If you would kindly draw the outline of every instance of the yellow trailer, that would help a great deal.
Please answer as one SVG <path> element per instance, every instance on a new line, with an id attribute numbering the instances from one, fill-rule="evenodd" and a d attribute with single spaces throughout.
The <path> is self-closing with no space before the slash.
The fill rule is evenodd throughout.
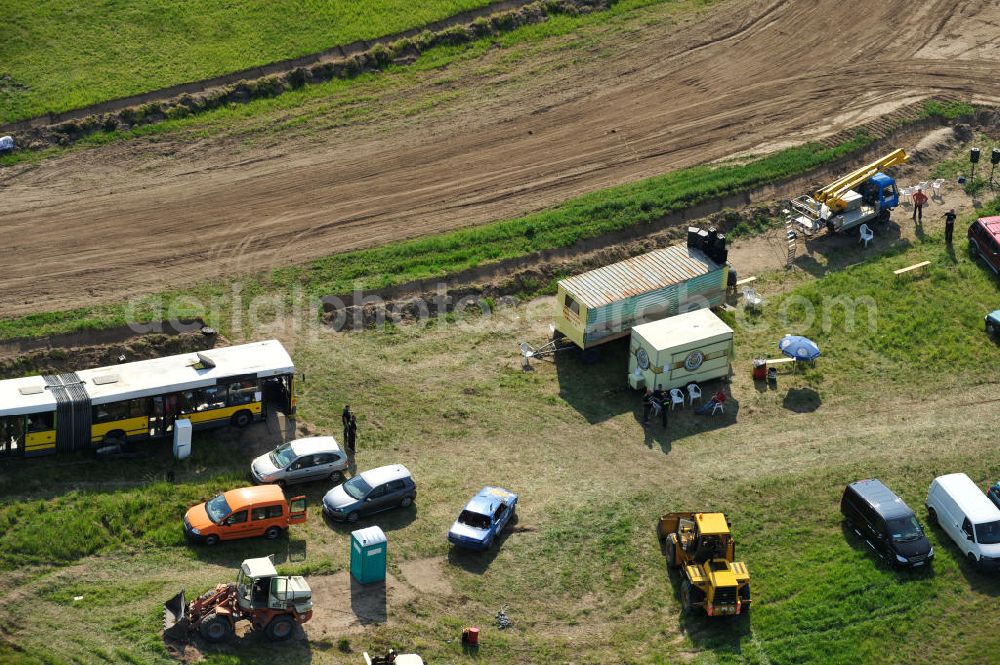
<path id="1" fill-rule="evenodd" d="M 724 236 L 717 236 L 705 241 L 705 248 L 681 245 L 661 249 L 558 281 L 556 327 L 559 333 L 582 349 L 587 349 L 628 335 L 633 326 L 667 317 L 697 308 L 709 308 L 722 304 L 725 294 L 728 270 L 724 258 Z"/>
<path id="2" fill-rule="evenodd" d="M 633 327 L 630 346 L 629 383 L 632 388 L 668 389 L 730 376 L 733 351 L 733 330 L 708 309 L 702 309 Z"/>

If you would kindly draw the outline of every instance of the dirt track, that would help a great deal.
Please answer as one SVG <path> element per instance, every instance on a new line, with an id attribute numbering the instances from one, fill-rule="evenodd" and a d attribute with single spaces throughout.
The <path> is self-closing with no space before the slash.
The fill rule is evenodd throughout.
<path id="1" fill-rule="evenodd" d="M 186 160 L 183 148 L 164 166 L 118 145 L 73 155 L 37 167 L 0 172 L 4 215 L 0 236 L 0 316 L 84 305 L 288 263 L 524 213 L 584 192 L 749 150 L 771 148 L 829 134 L 928 95 L 943 93 L 999 104 L 1000 5 L 989 0 L 913 3 L 895 0 L 875 5 L 865 0 L 747 2 L 733 0 L 678 28 L 645 27 L 609 60 L 557 70 L 532 85 L 505 92 L 497 103 L 479 101 L 441 117 L 418 119 L 379 134 L 350 131 L 246 158 L 218 150 Z"/>

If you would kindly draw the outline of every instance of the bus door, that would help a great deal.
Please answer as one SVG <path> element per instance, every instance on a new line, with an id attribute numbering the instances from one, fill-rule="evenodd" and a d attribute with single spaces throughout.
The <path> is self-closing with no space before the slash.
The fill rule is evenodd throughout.
<path id="1" fill-rule="evenodd" d="M 270 377 L 263 380 L 263 390 L 265 402 L 268 408 L 272 407 L 287 416 L 293 415 L 294 411 L 293 384 L 292 386 L 293 376 L 291 375 Z"/>
<path id="2" fill-rule="evenodd" d="M 0 416 L 0 458 L 5 457 L 19 457 L 24 455 L 25 447 L 25 416 L 17 415 L 19 416 Z"/>
<path id="3" fill-rule="evenodd" d="M 174 423 L 177 417 L 178 400 L 176 394 L 167 394 L 169 395 L 155 396 L 152 399 L 152 404 L 151 415 L 149 419 L 150 427 L 150 437 L 166 436 L 172 432 Z"/>

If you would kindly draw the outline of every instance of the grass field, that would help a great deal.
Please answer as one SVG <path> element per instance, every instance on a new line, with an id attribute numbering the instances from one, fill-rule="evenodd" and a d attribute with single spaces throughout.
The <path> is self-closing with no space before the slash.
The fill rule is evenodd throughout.
<path id="1" fill-rule="evenodd" d="M 992 273 L 965 258 L 963 242 L 954 257 L 934 234 L 883 255 L 851 249 L 787 283 L 779 274 L 760 275 L 761 289 L 773 294 L 759 319 L 735 318 L 737 356 L 727 413 L 710 419 L 675 411 L 668 429 L 641 427 L 637 397 L 622 385 L 628 344 L 611 345 L 596 365 L 585 365 L 572 353 L 523 373 L 516 350 L 519 341 L 544 339 L 551 316 L 550 298 L 488 321 L 414 326 L 288 342 L 305 380 L 299 416 L 320 431 L 338 431 L 340 407 L 349 402 L 361 415 L 359 460 L 362 468 L 403 460 L 415 474 L 419 494 L 416 508 L 378 517 L 390 540 L 390 571 L 397 582 L 387 604 L 388 623 L 360 628 L 336 623 L 350 609 L 349 594 L 336 594 L 346 579 L 348 529 L 328 525 L 316 514 L 278 545 L 255 540 L 204 550 L 183 545 L 179 524 L 184 505 L 241 482 L 251 454 L 276 439 L 267 427 L 198 437 L 193 459 L 179 466 L 175 487 L 162 482 L 162 469 L 170 463 L 166 446 L 153 446 L 146 457 L 106 465 L 69 458 L 40 459 L 0 470 L 0 567 L 8 581 L 0 608 L 0 658 L 12 663 L 169 663 L 156 635 L 160 604 L 182 586 L 193 593 L 230 577 L 239 560 L 275 550 L 282 569 L 309 574 L 314 587 L 326 590 L 306 641 L 275 647 L 257 641 L 208 651 L 207 663 L 358 663 L 362 648 L 418 649 L 431 664 L 465 662 L 457 638 L 463 624 L 484 627 L 479 661 L 494 663 L 968 663 L 1000 646 L 993 614 L 1000 581 L 969 569 L 956 548 L 935 528 L 929 534 L 937 554 L 932 570 L 922 574 L 900 573 L 880 563 L 841 524 L 837 500 L 846 481 L 880 476 L 923 516 L 922 499 L 933 476 L 961 469 L 982 484 L 1000 475 L 994 455 L 999 348 L 982 334 L 982 313 L 996 307 L 997 285 Z M 724 509 L 733 520 L 739 555 L 752 569 L 755 606 L 749 622 L 682 616 L 652 529 L 660 512 L 684 508 Z M 463 499 L 487 482 L 505 485 L 521 494 L 519 526 L 494 553 L 467 557 L 450 552 L 443 535 Z M 757 389 L 748 378 L 751 358 L 773 353 L 777 339 L 790 329 L 815 337 L 825 353 L 812 369 L 781 372 L 777 389 Z M 821 315 L 808 325 L 797 309 L 834 297 L 872 297 L 877 313 L 873 328 L 863 312 L 851 331 L 836 307 L 826 328 Z M 925 258 L 932 270 L 904 282 L 890 271 Z M 505 606 L 516 626 L 504 633 L 493 627 L 492 615 Z M 327 487 L 320 484 L 306 489 L 313 506 Z"/>
<path id="2" fill-rule="evenodd" d="M 490 0 L 427 0 L 417 3 L 394 0 L 380 0 L 368 2 L 297 0 L 276 5 L 258 0 L 235 3 L 218 0 L 169 2 L 164 0 L 79 3 L 59 0 L 37 3 L 1 0 L 0 11 L 5 18 L 4 40 L 0 40 L 0 122 L 9 122 L 50 112 L 57 112 L 320 51 L 336 45 L 397 33 L 473 8 L 489 4 Z"/>
<path id="3" fill-rule="evenodd" d="M 424 51 L 413 65 L 391 66 L 376 75 L 370 74 L 311 85 L 271 98 L 259 98 L 245 104 L 232 104 L 194 115 L 147 125 L 141 124 L 125 131 L 97 132 L 81 139 L 69 148 L 54 147 L 38 151 L 22 151 L 0 156 L 0 167 L 35 162 L 73 150 L 84 149 L 120 141 L 153 136 L 166 139 L 194 140 L 210 136 L 238 136 L 241 143 L 271 140 L 280 135 L 283 140 L 299 135 L 310 136 L 340 127 L 372 122 L 403 121 L 416 115 L 439 112 L 460 97 L 476 94 L 484 83 L 502 71 L 505 86 L 517 86 L 546 68 L 560 67 L 568 56 L 610 49 L 639 25 L 652 21 L 669 24 L 703 10 L 720 0 L 619 0 L 607 10 L 574 16 L 554 15 L 542 23 L 525 26 L 497 36 L 454 46 L 440 46 Z M 0 75 L 0 110 L 5 89 L 13 90 L 17 87 Z M 487 64 L 481 63 L 485 54 L 499 49 L 502 56 Z M 469 78 L 470 85 L 456 86 L 458 78 Z"/>

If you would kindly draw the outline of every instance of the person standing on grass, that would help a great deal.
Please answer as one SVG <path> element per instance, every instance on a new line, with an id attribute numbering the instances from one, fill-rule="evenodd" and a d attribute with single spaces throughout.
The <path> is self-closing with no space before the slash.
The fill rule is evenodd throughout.
<path id="1" fill-rule="evenodd" d="M 913 217 L 913 222 L 922 222 L 922 207 L 929 199 L 922 189 L 918 187 L 912 197 L 914 206 Z"/>
<path id="2" fill-rule="evenodd" d="M 653 406 L 653 391 L 647 387 L 643 400 L 643 424 L 644 426 L 649 424 L 649 416 Z"/>
<path id="3" fill-rule="evenodd" d="M 659 407 L 659 412 L 661 416 L 663 428 L 666 428 L 667 424 L 667 410 L 666 405 L 667 395 L 663 390 L 661 386 L 657 386 L 657 388 L 653 391 L 652 398 L 654 400 L 654 404 Z"/>
<path id="4" fill-rule="evenodd" d="M 347 428 L 346 443 L 348 452 L 353 456 L 356 451 L 356 447 L 357 425 L 355 416 L 352 412 Z"/>
<path id="5" fill-rule="evenodd" d="M 957 217 L 953 207 L 944 215 L 946 223 L 945 226 L 945 238 L 946 244 L 950 246 L 952 244 L 955 221 Z"/>
<path id="6" fill-rule="evenodd" d="M 346 444 L 348 436 L 349 423 L 353 414 L 350 410 L 350 406 L 345 404 L 342 414 L 342 420 L 343 434 L 342 441 Z"/>

